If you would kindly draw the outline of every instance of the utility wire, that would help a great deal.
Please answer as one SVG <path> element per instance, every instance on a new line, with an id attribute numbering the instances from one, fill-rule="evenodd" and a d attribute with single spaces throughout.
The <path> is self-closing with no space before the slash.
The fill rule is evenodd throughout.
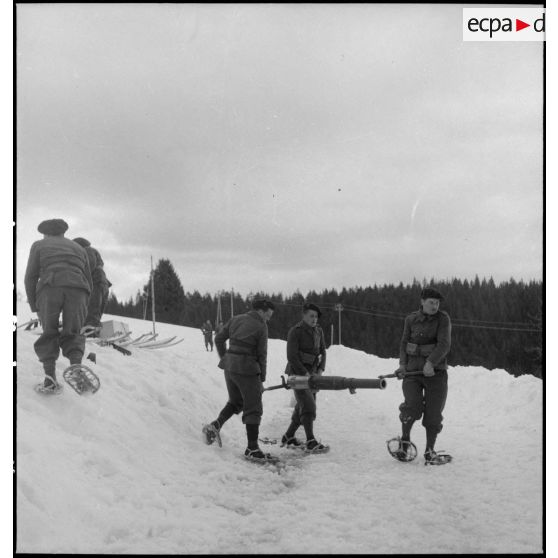
<path id="1" fill-rule="evenodd" d="M 479 325 L 483 324 L 522 325 L 531 326 L 532 324 L 517 322 L 494 322 L 478 320 L 467 320 L 467 323 L 457 323 L 466 320 L 452 319 L 452 327 L 466 327 L 478 329 L 483 329 L 507 331 L 519 331 L 526 332 L 541 333 L 543 329 L 537 329 L 529 327 L 520 328 L 504 327 L 493 325 Z M 343 305 L 344 311 L 347 311 L 382 318 L 396 319 L 403 320 L 406 316 L 398 313 L 386 311 L 379 311 L 373 312 L 357 309 L 356 308 Z M 279 302 L 274 302 L 275 304 L 300 308 L 299 304 Z M 320 306 L 324 307 L 328 304 L 326 303 Z"/>

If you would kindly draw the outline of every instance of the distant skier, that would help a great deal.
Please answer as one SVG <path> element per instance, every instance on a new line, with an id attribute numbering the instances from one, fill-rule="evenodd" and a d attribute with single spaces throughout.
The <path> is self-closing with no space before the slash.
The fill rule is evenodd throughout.
<path id="1" fill-rule="evenodd" d="M 264 299 L 252 302 L 252 311 L 232 317 L 215 336 L 215 345 L 220 358 L 219 367 L 223 369 L 229 398 L 216 420 L 204 426 L 202 430 L 207 444 L 211 444 L 216 440 L 220 443 L 219 433 L 225 422 L 235 414 L 243 412 L 242 421 L 246 426 L 248 444 L 245 453 L 246 459 L 263 462 L 274 460 L 274 457 L 261 451 L 258 445 L 259 426 L 263 412 L 262 397 L 263 386 L 266 376 L 268 333 L 267 321 L 271 318 L 275 308 L 273 303 Z M 230 346 L 226 348 L 227 338 Z"/>
<path id="2" fill-rule="evenodd" d="M 443 412 L 447 394 L 447 357 L 451 344 L 451 323 L 449 315 L 438 308 L 443 297 L 438 290 L 426 287 L 421 293 L 421 308 L 406 317 L 400 347 L 400 365 L 397 371 L 398 377 L 403 378 L 402 388 L 405 401 L 399 406 L 402 431 L 399 448 L 393 456 L 402 461 L 407 461 L 414 445 L 410 441 L 410 433 L 414 422 L 422 417 L 422 423 L 426 430 L 426 449 L 424 454 L 425 464 L 445 464 L 450 456 L 439 456 L 434 450 L 436 439 L 442 428 Z M 405 376 L 408 372 L 422 372 L 422 374 Z"/>
<path id="3" fill-rule="evenodd" d="M 84 328 L 85 331 L 100 327 L 101 323 L 101 318 L 104 312 L 108 299 L 109 293 L 109 289 L 112 285 L 106 276 L 104 269 L 104 262 L 98 250 L 91 246 L 91 244 L 86 238 L 78 237 L 72 240 L 84 248 L 87 254 L 93 282 L 93 289 L 89 299 L 87 316 L 86 316 Z"/>
<path id="4" fill-rule="evenodd" d="M 206 351 L 209 351 L 209 347 L 211 347 L 211 351 L 213 351 L 213 335 L 211 322 L 208 320 L 206 320 L 201 329 L 202 333 L 203 333 Z"/>
<path id="5" fill-rule="evenodd" d="M 318 324 L 318 319 L 321 315 L 321 310 L 317 305 L 310 303 L 304 303 L 302 311 L 302 320 L 289 330 L 287 341 L 287 357 L 288 361 L 285 373 L 289 375 L 301 375 L 305 376 L 320 375 L 324 373 L 326 362 L 326 350 L 323 330 Z M 291 422 L 286 432 L 282 437 L 282 445 L 289 447 L 303 446 L 306 451 L 314 453 L 322 453 L 328 451 L 329 447 L 318 442 L 315 438 L 313 430 L 313 425 L 316 418 L 316 392 L 310 389 L 302 390 L 296 389 L 294 393 L 296 404 L 291 417 Z M 306 440 L 305 444 L 294 436 L 301 424 L 305 428 Z"/>
<path id="6" fill-rule="evenodd" d="M 63 236 L 69 225 L 62 219 L 51 219 L 39 223 L 38 230 L 45 237 L 33 243 L 31 247 L 25 275 L 25 287 L 28 301 L 32 312 L 37 312 L 44 332 L 35 343 L 34 348 L 39 360 L 43 365 L 45 376 L 41 391 L 48 393 L 58 393 L 61 389 L 56 379 L 56 362 L 61 348 L 64 356 L 68 358 L 71 364 L 81 364 L 85 346 L 85 337 L 80 334 L 87 312 L 88 297 L 92 289 L 92 280 L 86 252 L 81 246 Z M 62 313 L 62 330 L 59 332 L 59 319 Z"/>

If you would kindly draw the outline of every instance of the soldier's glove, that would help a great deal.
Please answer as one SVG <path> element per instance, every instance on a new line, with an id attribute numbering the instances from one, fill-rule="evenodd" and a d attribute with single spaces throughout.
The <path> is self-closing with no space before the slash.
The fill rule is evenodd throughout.
<path id="1" fill-rule="evenodd" d="M 397 378 L 402 380 L 406 372 L 406 365 L 402 364 L 401 364 L 395 372 Z"/>
<path id="2" fill-rule="evenodd" d="M 435 375 L 435 372 L 433 364 L 431 362 L 427 360 L 423 368 L 423 372 L 425 377 L 430 377 Z"/>

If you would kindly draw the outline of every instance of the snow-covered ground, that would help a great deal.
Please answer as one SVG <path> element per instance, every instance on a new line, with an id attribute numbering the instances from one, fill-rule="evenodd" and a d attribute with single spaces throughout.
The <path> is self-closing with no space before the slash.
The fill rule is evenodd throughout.
<path id="1" fill-rule="evenodd" d="M 419 459 L 409 464 L 399 463 L 387 454 L 385 440 L 399 433 L 398 406 L 402 399 L 400 382 L 392 379 L 385 390 L 333 391 L 318 393 L 317 436 L 332 446 L 329 454 L 300 458 L 281 472 L 244 461 L 245 433 L 240 417 L 234 417 L 222 428 L 224 447 L 206 446 L 201 439 L 201 425 L 215 418 L 227 398 L 222 372 L 217 366 L 217 353 L 206 352 L 200 330 L 158 323 L 160 337 L 178 335 L 186 340 L 172 348 L 153 351 L 132 348 L 133 354 L 125 357 L 110 347 L 87 346 L 98 358 L 91 366 L 103 383 L 96 395 L 80 397 L 67 386 L 59 397 L 40 396 L 32 388 L 43 376 L 32 347 L 37 335 L 20 330 L 17 334 L 17 552 L 66 553 L 534 553 L 542 551 L 542 383 L 530 375 L 514 378 L 502 370 L 459 367 L 451 369 L 444 429 L 436 446 L 453 454 L 454 462 L 444 467 L 423 467 L 424 429 L 416 424 L 412 436 L 419 450 Z M 327 374 L 372 378 L 392 371 L 398 363 L 335 345 L 329 350 Z M 291 392 L 279 390 L 265 393 L 261 436 L 279 437 L 289 424 Z M 279 383 L 285 364 L 285 341 L 269 340 L 268 385 Z M 151 331 L 150 322 L 106 316 L 129 323 L 134 336 Z M 21 305 L 20 322 L 30 313 Z M 67 361 L 59 359 L 58 378 Z M 265 445 L 270 452 L 288 451 Z"/>

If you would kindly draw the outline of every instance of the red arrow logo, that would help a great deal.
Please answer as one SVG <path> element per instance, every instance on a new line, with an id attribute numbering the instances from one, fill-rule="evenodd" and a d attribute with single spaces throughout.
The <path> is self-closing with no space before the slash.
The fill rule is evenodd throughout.
<path id="1" fill-rule="evenodd" d="M 525 22 L 521 20 L 516 18 L 516 31 L 519 31 L 526 28 L 530 26 L 530 24 L 526 23 Z"/>

